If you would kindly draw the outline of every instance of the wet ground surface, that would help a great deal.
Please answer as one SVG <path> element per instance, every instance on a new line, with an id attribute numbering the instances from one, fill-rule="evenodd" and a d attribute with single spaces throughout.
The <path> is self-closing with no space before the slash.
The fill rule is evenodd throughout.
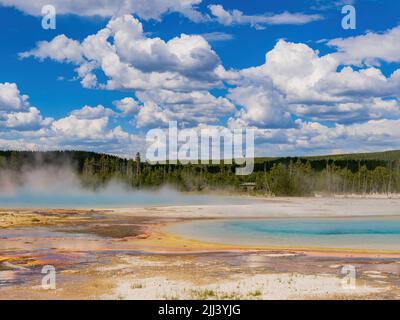
<path id="1" fill-rule="evenodd" d="M 77 221 L 72 220 L 56 225 L 41 225 L 40 222 L 46 217 L 58 217 L 63 216 L 67 219 L 71 216 L 71 212 L 67 211 L 59 213 L 36 210 L 32 212 L 39 224 L 37 225 L 0 229 L 0 287 L 12 286 L 24 284 L 37 284 L 43 277 L 42 270 L 43 266 L 48 265 L 54 266 L 59 273 L 68 270 L 84 269 L 91 264 L 106 263 L 108 258 L 112 257 L 122 252 L 126 254 L 139 254 L 140 250 L 135 250 L 124 245 L 124 238 L 140 236 L 151 222 L 149 218 L 122 216 L 111 216 L 95 212 L 81 215 Z"/>
<path id="2" fill-rule="evenodd" d="M 148 226 L 154 225 L 154 218 L 121 216 L 111 216 L 95 213 L 86 220 L 48 226 L 26 226 L 19 228 L 1 228 L 0 233 L 0 299 L 5 299 L 10 292 L 25 298 L 38 298 L 42 296 L 35 291 L 35 295 L 31 296 L 24 292 L 24 288 L 40 287 L 43 276 L 43 266 L 52 265 L 57 271 L 57 285 L 71 291 L 72 298 L 75 289 L 78 298 L 86 297 L 86 291 L 70 288 L 72 284 L 86 286 L 88 282 L 95 283 L 89 290 L 96 291 L 98 287 L 104 289 L 104 283 L 110 276 L 134 274 L 139 277 L 147 277 L 157 275 L 197 278 L 201 281 L 220 279 L 234 275 L 274 273 L 327 274 L 341 277 L 343 266 L 350 265 L 355 267 L 358 281 L 367 282 L 374 286 L 391 288 L 379 294 L 375 298 L 400 298 L 400 258 L 386 257 L 368 258 L 332 256 L 315 256 L 289 251 L 226 251 L 195 253 L 158 253 L 144 252 L 139 248 L 132 247 L 128 240 L 145 235 Z M 133 263 L 122 271 L 115 272 L 109 270 L 117 268 L 120 257 L 144 257 L 156 260 L 160 263 L 146 265 Z M 159 218 L 156 223 L 173 222 L 177 219 Z M 53 214 L 43 212 L 39 215 L 49 216 Z M 99 268 L 104 268 L 110 271 L 98 272 Z M 96 284 L 100 278 L 102 284 Z M 5 288 L 16 291 L 4 291 Z"/>

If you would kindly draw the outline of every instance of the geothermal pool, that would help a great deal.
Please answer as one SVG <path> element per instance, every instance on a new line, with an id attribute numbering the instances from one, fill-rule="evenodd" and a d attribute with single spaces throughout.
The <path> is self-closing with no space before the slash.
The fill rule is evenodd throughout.
<path id="1" fill-rule="evenodd" d="M 166 227 L 166 231 L 179 235 L 184 238 L 219 243 L 241 245 L 251 245 L 271 247 L 292 247 L 357 249 L 390 250 L 400 251 L 400 218 L 384 217 L 377 218 L 337 218 L 321 219 L 307 218 L 285 219 L 217 220 L 197 221 L 174 224 Z"/>
<path id="2" fill-rule="evenodd" d="M 0 208 L 66 208 L 85 209 L 108 208 L 154 206 L 177 205 L 200 205 L 211 204 L 220 205 L 228 203 L 231 204 L 245 204 L 250 202 L 246 199 L 223 196 L 184 194 L 169 189 L 156 191 L 135 191 L 126 189 L 121 187 L 101 189 L 95 192 L 90 190 L 69 188 L 67 186 L 65 190 L 52 190 L 51 187 L 47 190 L 37 192 L 33 189 L 29 188 L 22 188 L 9 195 L 0 193 Z M 253 202 L 258 200 L 252 200 Z"/>

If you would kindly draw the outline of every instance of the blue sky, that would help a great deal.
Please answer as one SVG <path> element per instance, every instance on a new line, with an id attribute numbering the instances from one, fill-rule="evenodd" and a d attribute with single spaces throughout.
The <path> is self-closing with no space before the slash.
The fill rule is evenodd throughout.
<path id="1" fill-rule="evenodd" d="M 172 119 L 185 128 L 226 127 L 250 127 L 256 129 L 256 154 L 261 156 L 319 154 L 342 152 L 385 150 L 400 148 L 400 70 L 400 2 L 393 0 L 336 1 L 314 0 L 247 1 L 233 0 L 174 0 L 167 2 L 159 0 L 79 1 L 52 1 L 57 13 L 55 31 L 41 28 L 41 7 L 49 1 L 0 0 L 0 39 L 3 44 L 0 53 L 0 148 L 45 150 L 60 149 L 83 149 L 129 156 L 145 149 L 145 134 L 150 128 L 165 127 Z M 357 25 L 355 30 L 343 30 L 341 23 L 343 16 L 341 9 L 347 3 L 356 8 Z M 104 39 L 98 34 L 100 30 L 108 35 Z"/>

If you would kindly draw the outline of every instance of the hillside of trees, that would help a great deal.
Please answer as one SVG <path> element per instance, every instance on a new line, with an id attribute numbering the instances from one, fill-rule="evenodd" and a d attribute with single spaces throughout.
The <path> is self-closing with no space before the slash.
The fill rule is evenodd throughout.
<path id="1" fill-rule="evenodd" d="M 138 153 L 135 159 L 125 159 L 110 155 L 79 151 L 32 152 L 26 151 L 0 151 L 0 170 L 8 170 L 14 173 L 17 180 L 20 172 L 48 165 L 57 166 L 70 166 L 78 175 L 83 185 L 89 188 L 98 188 L 113 179 L 118 180 L 135 189 L 142 188 L 155 188 L 168 184 L 182 191 L 219 191 L 282 196 L 306 196 L 316 194 L 387 194 L 400 193 L 400 151 L 394 151 L 378 153 L 309 157 L 266 158 L 256 158 L 254 172 L 247 176 L 241 176 L 235 175 L 235 164 L 206 165 L 202 164 L 158 164 L 154 165 L 141 161 Z"/>

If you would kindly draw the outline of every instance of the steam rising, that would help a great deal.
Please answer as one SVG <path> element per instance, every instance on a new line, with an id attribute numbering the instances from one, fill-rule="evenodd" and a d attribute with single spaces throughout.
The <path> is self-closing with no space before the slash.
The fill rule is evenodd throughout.
<path id="1" fill-rule="evenodd" d="M 13 196 L 17 195 L 20 191 L 26 191 L 32 194 L 45 194 L 49 193 L 53 194 L 74 193 L 81 192 L 82 190 L 79 179 L 70 167 L 66 166 L 59 167 L 57 166 L 47 166 L 45 169 L 44 167 L 38 168 L 24 169 L 19 173 L 4 170 L 0 172 L 0 195 Z"/>
<path id="2" fill-rule="evenodd" d="M 216 204 L 226 203 L 226 199 L 216 196 L 184 195 L 178 192 L 171 187 L 165 186 L 158 190 L 146 191 L 140 191 L 132 189 L 124 183 L 116 180 L 112 180 L 103 186 L 95 190 L 91 188 L 85 187 L 73 167 L 68 162 L 57 165 L 26 166 L 17 172 L 10 170 L 0 170 L 0 207 L 63 208 L 68 207 L 85 208 L 128 207 L 152 205 L 205 204 L 211 203 Z"/>

